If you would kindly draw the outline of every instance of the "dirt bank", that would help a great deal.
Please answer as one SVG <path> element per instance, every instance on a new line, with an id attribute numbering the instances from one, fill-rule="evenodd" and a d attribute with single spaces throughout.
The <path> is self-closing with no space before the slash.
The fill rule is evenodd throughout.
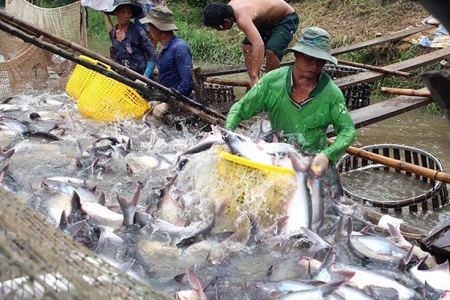
<path id="1" fill-rule="evenodd" d="M 301 1 L 297 3 L 289 3 L 298 11 L 300 18 L 300 24 L 299 29 L 310 26 L 318 26 L 324 28 L 332 35 L 334 46 L 339 46 L 351 44 L 375 38 L 380 35 L 385 35 L 405 29 L 411 26 L 416 26 L 430 14 L 416 1 L 362 0 L 314 0 L 312 1 Z"/>

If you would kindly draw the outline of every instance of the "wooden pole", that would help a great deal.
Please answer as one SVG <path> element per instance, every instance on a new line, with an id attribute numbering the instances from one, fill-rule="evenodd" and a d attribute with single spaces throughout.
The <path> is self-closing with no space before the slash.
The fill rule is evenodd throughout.
<path id="1" fill-rule="evenodd" d="M 431 97 L 431 94 L 429 90 L 425 88 L 423 89 L 418 90 L 412 89 L 394 88 L 386 87 L 381 87 L 381 91 L 382 93 L 398 95 L 413 96 L 420 96 Z"/>
<path id="2" fill-rule="evenodd" d="M 208 122 L 221 125 L 226 120 L 226 116 L 187 97 L 174 92 L 170 89 L 103 56 L 70 41 L 62 38 L 18 19 L 4 11 L 0 10 L 0 19 L 5 21 L 12 26 L 2 24 L 2 29 L 18 37 L 43 49 L 57 54 L 61 56 L 107 76 L 113 78 L 138 90 L 149 96 L 150 89 L 141 84 L 135 82 L 113 72 L 109 72 L 102 68 L 83 60 L 79 59 L 75 56 L 71 55 L 67 52 L 62 55 L 62 49 L 56 49 L 54 45 L 42 42 L 22 32 L 15 30 L 10 26 L 18 27 L 22 27 L 33 33 L 37 36 L 43 36 L 57 43 L 97 60 L 109 65 L 114 68 L 128 75 L 132 78 L 138 79 L 164 92 L 172 97 L 172 104 L 197 115 Z M 239 127 L 248 130 L 248 127 L 240 124 Z M 207 117 L 207 113 L 211 115 L 211 118 Z M 187 107 L 196 108 L 192 110 Z M 180 104 L 184 101 L 184 105 Z M 202 111 L 205 113 L 198 113 Z"/>
<path id="3" fill-rule="evenodd" d="M 28 35 L 0 21 L 0 29 L 16 36 L 22 39 L 26 42 L 30 43 L 43 49 L 61 56 L 62 57 L 68 59 L 106 76 L 119 81 L 141 92 L 146 95 L 150 96 L 155 94 L 146 86 L 124 77 L 114 72 L 108 70 L 98 65 L 89 62 L 59 48 L 52 44 L 41 41 L 37 37 Z M 191 112 L 195 114 L 209 123 L 223 125 L 224 123 L 222 119 L 219 119 L 209 115 L 183 102 L 173 100 L 175 99 L 167 97 L 170 103 L 184 110 Z"/>
<path id="4" fill-rule="evenodd" d="M 101 12 L 104 23 L 106 28 L 108 32 L 114 27 L 114 24 L 110 16 L 103 12 Z"/>
<path id="5" fill-rule="evenodd" d="M 427 168 L 403 161 L 391 158 L 352 146 L 349 146 L 346 150 L 347 153 L 375 162 L 379 163 L 392 168 L 409 172 L 428 178 L 433 180 L 437 180 L 446 183 L 450 183 L 450 174 L 440 171 L 432 169 Z M 334 142 L 332 140 L 328 140 L 328 144 L 332 144 Z"/>
<path id="6" fill-rule="evenodd" d="M 365 219 L 372 223 L 374 228 L 380 231 L 388 232 L 389 231 L 377 225 L 384 214 L 381 213 L 374 210 L 373 208 L 367 207 L 361 204 L 350 199 L 345 199 L 344 203 L 348 205 L 353 205 L 358 207 L 361 211 Z M 405 223 L 400 223 L 400 229 L 405 237 L 419 241 L 423 238 L 427 236 L 428 231 Z"/>
<path id="7" fill-rule="evenodd" d="M 344 65 L 347 65 L 362 68 L 373 71 L 389 74 L 396 75 L 409 78 L 410 74 L 406 72 L 388 69 L 383 67 L 378 67 L 370 65 L 354 62 L 339 59 L 338 62 Z"/>
<path id="8" fill-rule="evenodd" d="M 214 78 L 205 78 L 204 82 L 213 83 L 227 85 L 232 86 L 236 86 L 250 88 L 250 82 L 248 81 L 239 81 L 225 80 Z"/>

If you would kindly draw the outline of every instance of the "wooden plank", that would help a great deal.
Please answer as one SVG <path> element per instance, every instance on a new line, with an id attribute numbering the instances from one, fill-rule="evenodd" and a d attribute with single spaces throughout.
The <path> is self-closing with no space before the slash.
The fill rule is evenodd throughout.
<path id="1" fill-rule="evenodd" d="M 385 66 L 383 67 L 388 69 L 393 70 L 405 71 L 418 68 L 425 65 L 441 60 L 446 57 L 450 55 L 450 46 L 442 49 L 404 61 Z M 356 85 L 362 83 L 375 82 L 373 81 L 379 80 L 389 75 L 389 74 L 370 71 L 365 72 L 361 72 L 353 75 L 346 76 L 333 81 L 342 89 L 348 88 Z"/>
<path id="2" fill-rule="evenodd" d="M 380 37 L 370 40 L 358 43 L 352 45 L 335 48 L 331 50 L 332 55 L 337 55 L 359 50 L 369 46 L 371 46 L 387 42 L 390 42 L 402 39 L 413 34 L 426 30 L 431 29 L 436 27 L 435 25 L 423 24 L 418 26 L 400 31 L 395 33 Z M 235 68 L 237 69 L 225 70 L 213 70 L 204 72 L 202 75 L 206 77 L 221 76 L 225 75 L 238 73 L 247 72 L 246 68 Z M 290 61 L 282 62 L 280 66 L 286 66 L 294 64 L 294 59 Z"/>
<path id="3" fill-rule="evenodd" d="M 405 96 L 402 96 L 390 99 L 357 109 L 350 112 L 356 128 L 360 128 L 398 115 L 429 104 L 433 101 L 427 97 Z M 327 134 L 330 137 L 335 135 L 332 127 L 328 127 Z"/>
<path id="4" fill-rule="evenodd" d="M 339 47 L 331 50 L 332 55 L 338 55 L 359 50 L 367 47 L 387 42 L 390 42 L 402 39 L 406 37 L 422 31 L 431 29 L 436 27 L 435 25 L 423 24 L 418 26 L 380 37 L 366 41 L 347 46 Z"/>

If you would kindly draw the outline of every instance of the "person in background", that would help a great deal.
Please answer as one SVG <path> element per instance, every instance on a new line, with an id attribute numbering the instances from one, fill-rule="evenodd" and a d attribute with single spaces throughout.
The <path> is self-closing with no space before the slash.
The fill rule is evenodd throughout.
<path id="1" fill-rule="evenodd" d="M 250 80 L 250 86 L 252 86 L 260 79 L 260 71 L 264 57 L 266 55 L 266 72 L 279 68 L 283 55 L 283 50 L 287 48 L 297 30 L 299 22 L 299 17 L 293 8 L 283 0 L 232 0 L 228 4 L 216 2 L 211 3 L 204 8 L 203 13 L 203 24 L 219 31 L 231 29 L 234 23 L 243 31 L 246 37 L 243 41 L 242 46 L 245 64 Z"/>
<path id="2" fill-rule="evenodd" d="M 192 56 L 189 46 L 186 42 L 175 35 L 174 31 L 178 29 L 174 22 L 173 12 L 166 6 L 158 6 L 153 8 L 146 17 L 139 21 L 144 24 L 149 23 L 149 34 L 160 47 L 157 58 L 158 80 L 160 84 L 171 89 L 175 92 L 190 98 L 194 99 L 193 92 L 194 84 L 192 76 L 192 71 L 193 67 Z M 166 102 L 161 103 L 156 101 L 151 101 L 150 105 L 155 107 L 152 112 L 156 117 L 160 117 L 169 110 L 170 106 Z"/>
<path id="3" fill-rule="evenodd" d="M 292 51 L 295 56 L 295 62 L 293 66 L 279 68 L 265 74 L 255 86 L 237 102 L 232 106 L 227 116 L 225 127 L 234 131 L 241 121 L 248 119 L 263 111 L 268 111 L 272 128 L 283 130 L 282 142 L 295 143 L 302 151 L 316 153 L 311 166 L 317 176 L 323 175 L 326 171 L 330 162 L 336 163 L 345 150 L 354 140 L 356 136 L 355 126 L 347 108 L 345 99 L 341 90 L 323 70 L 324 65 L 329 62 L 337 66 L 337 60 L 331 54 L 331 38 L 328 32 L 318 27 L 310 27 L 302 30 L 301 35 L 294 47 L 284 50 L 285 54 Z M 332 144 L 328 146 L 326 131 L 331 123 L 337 136 Z"/>
<path id="4" fill-rule="evenodd" d="M 148 31 L 148 25 L 146 24 L 142 24 L 140 21 L 140 19 L 146 16 L 150 11 L 153 5 L 152 1 L 148 0 L 135 0 L 135 3 L 141 7 L 142 11 L 138 16 L 134 18 L 134 20 L 135 24 L 141 26 L 147 33 Z"/>
<path id="5" fill-rule="evenodd" d="M 113 6 L 105 11 L 106 14 L 113 15 L 117 18 L 117 25 L 109 31 L 109 35 L 112 43 L 111 58 L 117 62 L 138 73 L 150 78 L 156 65 L 156 61 L 157 55 L 154 47 L 150 41 L 145 30 L 141 27 L 131 22 L 131 19 L 137 17 L 142 11 L 140 6 L 127 0 L 115 0 Z"/>

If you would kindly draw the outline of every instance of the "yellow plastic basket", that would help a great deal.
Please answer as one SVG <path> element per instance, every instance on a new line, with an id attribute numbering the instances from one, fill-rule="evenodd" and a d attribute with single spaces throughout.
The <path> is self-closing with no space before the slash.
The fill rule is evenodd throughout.
<path id="1" fill-rule="evenodd" d="M 150 108 L 148 104 L 135 90 L 124 84 L 101 74 L 97 74 L 90 84 L 85 89 L 79 98 L 77 103 L 78 107 L 82 113 L 97 120 L 108 121 L 112 121 L 120 119 L 140 117 L 147 112 Z"/>
<path id="2" fill-rule="evenodd" d="M 150 109 L 147 103 L 135 90 L 120 82 L 111 78 L 82 66 L 77 64 L 66 86 L 66 92 L 73 97 L 78 100 L 77 104 L 80 111 L 85 115 L 93 118 L 97 120 L 108 121 L 112 121 L 120 119 L 140 117 Z M 101 66 L 112 71 L 110 66 L 81 54 L 80 58 Z"/>
<path id="3" fill-rule="evenodd" d="M 258 216 L 261 222 L 270 224 L 285 213 L 284 206 L 289 197 L 296 187 L 295 171 L 285 167 L 274 166 L 258 163 L 239 156 L 234 155 L 224 150 L 223 147 L 216 147 L 216 151 L 218 156 L 217 169 L 219 180 L 216 190 L 220 198 L 229 198 L 227 209 L 227 213 L 236 213 L 239 207 L 246 211 Z"/>
<path id="4" fill-rule="evenodd" d="M 100 75 L 99 73 L 89 69 L 81 65 L 77 64 L 68 81 L 66 85 L 66 92 L 71 96 L 76 99 L 78 99 L 85 89 L 92 81 L 96 75 Z M 93 64 L 99 65 L 111 71 L 111 67 L 108 65 L 86 56 L 81 55 L 78 57 Z"/>

